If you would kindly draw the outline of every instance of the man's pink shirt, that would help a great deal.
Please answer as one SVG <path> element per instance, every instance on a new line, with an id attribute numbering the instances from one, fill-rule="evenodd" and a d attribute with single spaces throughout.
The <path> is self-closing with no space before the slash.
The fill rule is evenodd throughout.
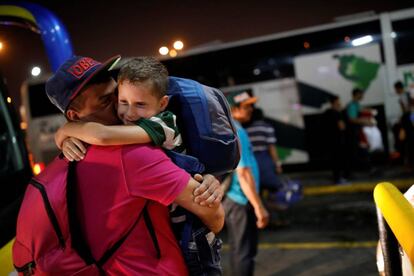
<path id="1" fill-rule="evenodd" d="M 148 205 L 148 209 L 160 247 L 161 259 L 156 259 L 156 251 L 145 223 L 142 217 L 123 244 L 103 267 L 108 275 L 187 275 L 187 270 L 181 252 L 170 225 L 169 211 L 167 206 L 172 203 L 188 184 L 190 177 L 185 171 L 177 167 L 164 153 L 161 149 L 145 145 L 102 147 L 96 146 L 90 147 L 84 160 L 77 165 L 77 177 L 79 188 L 79 217 L 86 240 L 92 251 L 93 256 L 98 259 L 122 236 L 126 233 L 137 219 L 147 200 L 151 200 Z"/>

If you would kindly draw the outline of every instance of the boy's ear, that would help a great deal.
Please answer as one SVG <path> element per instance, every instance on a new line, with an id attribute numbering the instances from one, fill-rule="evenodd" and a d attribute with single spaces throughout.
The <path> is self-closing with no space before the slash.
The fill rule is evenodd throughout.
<path id="1" fill-rule="evenodd" d="M 160 101 L 160 108 L 163 110 L 165 110 L 168 105 L 169 101 L 169 97 L 166 95 L 162 97 Z"/>
<path id="2" fill-rule="evenodd" d="M 76 113 L 76 111 L 72 109 L 68 109 L 66 112 L 66 116 L 69 121 L 79 121 L 79 116 L 77 111 Z"/>

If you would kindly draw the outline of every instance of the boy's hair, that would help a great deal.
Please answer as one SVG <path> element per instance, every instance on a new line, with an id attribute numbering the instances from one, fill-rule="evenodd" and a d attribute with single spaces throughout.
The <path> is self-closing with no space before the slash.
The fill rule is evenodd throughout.
<path id="1" fill-rule="evenodd" d="M 120 84 L 124 81 L 128 81 L 135 85 L 142 83 L 149 82 L 152 86 L 152 90 L 153 95 L 160 98 L 166 95 L 168 84 L 168 72 L 165 66 L 160 62 L 156 59 L 152 57 L 137 57 L 130 60 L 122 66 L 118 75 L 118 83 Z"/>

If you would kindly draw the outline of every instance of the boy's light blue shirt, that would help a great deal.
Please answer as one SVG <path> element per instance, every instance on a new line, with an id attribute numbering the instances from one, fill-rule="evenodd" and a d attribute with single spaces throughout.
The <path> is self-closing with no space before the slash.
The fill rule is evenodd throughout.
<path id="1" fill-rule="evenodd" d="M 234 122 L 236 128 L 240 143 L 241 149 L 241 158 L 237 168 L 250 168 L 252 172 L 256 187 L 256 191 L 259 192 L 259 170 L 258 165 L 255 158 L 249 138 L 247 133 L 237 121 Z M 236 172 L 234 172 L 230 186 L 227 195 L 230 199 L 242 205 L 246 205 L 248 202 L 248 200 L 241 188 Z"/>

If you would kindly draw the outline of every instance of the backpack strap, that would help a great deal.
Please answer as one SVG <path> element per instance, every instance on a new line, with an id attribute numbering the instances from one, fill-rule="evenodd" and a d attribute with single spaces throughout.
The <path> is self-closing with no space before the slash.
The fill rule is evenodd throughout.
<path id="1" fill-rule="evenodd" d="M 114 245 L 107 250 L 99 260 L 95 260 L 83 236 L 80 228 L 80 224 L 77 218 L 77 206 L 76 197 L 77 193 L 76 176 L 76 166 L 77 162 L 70 162 L 68 167 L 67 182 L 67 204 L 68 212 L 69 228 L 72 239 L 72 247 L 79 255 L 83 259 L 87 265 L 95 264 L 100 270 L 102 267 L 124 242 L 138 223 L 142 215 L 144 215 L 146 224 L 149 231 L 155 247 L 157 251 L 157 257 L 160 258 L 160 251 L 157 239 L 156 238 L 154 229 L 149 216 L 147 208 L 149 201 L 146 201 L 145 205 L 132 226 L 130 228 Z"/>
<path id="2" fill-rule="evenodd" d="M 68 168 L 66 194 L 68 214 L 69 225 L 69 229 L 71 236 L 71 246 L 79 255 L 85 262 L 88 265 L 92 264 L 96 262 L 83 236 L 80 228 L 80 224 L 77 217 L 77 199 L 76 166 L 77 162 L 69 162 Z"/>
<path id="3" fill-rule="evenodd" d="M 119 248 L 120 248 L 123 243 L 135 227 L 143 214 L 145 218 L 145 213 L 147 213 L 147 208 L 149 201 L 146 201 L 142 211 L 139 214 L 137 219 L 134 223 L 121 239 L 120 239 L 110 248 L 106 251 L 103 255 L 96 263 L 98 267 L 102 267 L 117 250 Z"/>
<path id="4" fill-rule="evenodd" d="M 157 255 L 157 259 L 160 259 L 161 257 L 161 253 L 159 245 L 154 228 L 148 212 L 147 208 L 144 208 L 143 213 L 144 219 L 148 230 L 154 245 Z"/>
<path id="5" fill-rule="evenodd" d="M 179 167 L 183 169 L 188 173 L 192 175 L 196 174 L 200 174 L 204 172 L 205 168 L 203 164 L 196 158 L 192 156 L 180 153 L 170 150 L 163 150 L 166 154 L 173 162 L 175 164 Z"/>

